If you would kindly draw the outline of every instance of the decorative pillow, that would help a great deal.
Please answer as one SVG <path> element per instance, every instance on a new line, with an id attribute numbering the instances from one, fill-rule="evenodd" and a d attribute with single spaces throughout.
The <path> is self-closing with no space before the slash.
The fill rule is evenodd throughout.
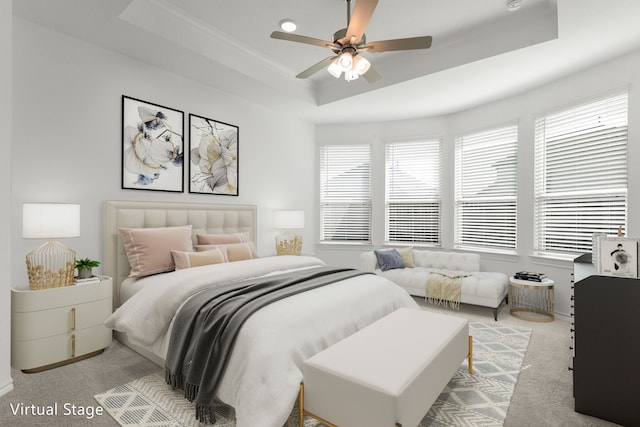
<path id="1" fill-rule="evenodd" d="M 197 241 L 199 245 L 218 245 L 222 244 L 243 243 L 247 243 L 251 241 L 251 235 L 247 232 L 240 232 L 242 233 L 219 234 L 197 234 Z"/>
<path id="2" fill-rule="evenodd" d="M 259 258 L 255 246 L 253 242 L 249 242 L 245 243 L 239 243 L 220 245 L 196 245 L 196 251 L 200 252 L 218 248 L 224 248 L 227 253 L 227 258 L 229 262 Z"/>
<path id="3" fill-rule="evenodd" d="M 176 268 L 178 270 L 200 266 L 223 263 L 228 262 L 226 248 L 217 248 L 201 252 L 185 252 L 173 250 L 171 251 Z"/>
<path id="4" fill-rule="evenodd" d="M 130 267 L 129 277 L 140 277 L 174 270 L 175 266 L 171 250 L 183 251 L 187 252 L 193 250 L 192 233 L 192 225 L 186 226 L 154 228 L 119 228 L 119 233 L 122 240 Z"/>
<path id="5" fill-rule="evenodd" d="M 397 251 L 400 255 L 402 259 L 404 266 L 412 268 L 416 266 L 414 265 L 413 252 L 413 248 L 411 247 L 407 247 L 403 248 L 397 249 Z"/>
<path id="6" fill-rule="evenodd" d="M 377 260 L 379 266 L 382 271 L 386 271 L 392 269 L 404 268 L 405 266 L 400 255 L 396 249 L 392 249 L 388 250 L 374 250 Z"/>

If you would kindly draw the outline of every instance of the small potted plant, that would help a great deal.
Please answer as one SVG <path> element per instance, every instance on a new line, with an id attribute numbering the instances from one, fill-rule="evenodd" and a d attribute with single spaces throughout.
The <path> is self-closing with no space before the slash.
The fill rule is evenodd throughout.
<path id="1" fill-rule="evenodd" d="M 92 276 L 92 268 L 98 267 L 100 264 L 100 262 L 86 258 L 76 260 L 75 265 L 78 271 L 78 279 L 84 279 L 88 278 Z"/>

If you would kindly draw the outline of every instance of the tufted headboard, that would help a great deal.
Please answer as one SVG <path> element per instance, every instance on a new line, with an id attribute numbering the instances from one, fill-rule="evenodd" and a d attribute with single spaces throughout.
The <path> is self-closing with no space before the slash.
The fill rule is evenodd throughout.
<path id="1" fill-rule="evenodd" d="M 183 203 L 158 202 L 116 201 L 105 201 L 104 205 L 103 252 L 103 260 L 102 265 L 104 274 L 113 278 L 114 292 L 114 304 L 119 305 L 119 292 L 122 281 L 128 277 L 130 267 L 118 231 L 119 227 L 137 228 L 183 226 L 191 224 L 194 242 L 196 244 L 196 234 L 211 233 L 225 233 L 248 232 L 257 246 L 257 232 L 256 219 L 257 209 L 255 205 Z"/>

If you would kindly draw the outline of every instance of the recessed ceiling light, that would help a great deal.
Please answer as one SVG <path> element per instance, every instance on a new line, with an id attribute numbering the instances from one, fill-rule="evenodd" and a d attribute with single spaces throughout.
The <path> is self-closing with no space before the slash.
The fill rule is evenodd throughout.
<path id="1" fill-rule="evenodd" d="M 287 18 L 281 20 L 279 24 L 280 24 L 281 29 L 286 32 L 292 32 L 296 30 L 297 26 L 295 22 L 291 19 Z"/>
<path id="2" fill-rule="evenodd" d="M 506 2 L 506 6 L 509 11 L 514 11 L 520 8 L 522 4 L 522 0 L 507 0 Z"/>

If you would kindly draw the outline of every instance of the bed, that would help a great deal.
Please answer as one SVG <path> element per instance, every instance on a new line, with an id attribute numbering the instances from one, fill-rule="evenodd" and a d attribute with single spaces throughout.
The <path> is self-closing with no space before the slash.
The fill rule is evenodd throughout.
<path id="1" fill-rule="evenodd" d="M 365 326 L 401 307 L 418 308 L 407 292 L 383 277 L 367 274 L 344 280 L 273 302 L 252 315 L 240 328 L 225 372 L 217 389 L 216 398 L 235 408 L 237 427 L 273 426 L 279 427 L 284 424 L 294 406 L 302 377 L 302 363 L 308 358 Z M 135 230 L 190 227 L 192 245 L 197 247 L 199 234 L 245 235 L 254 245 L 257 241 L 257 209 L 255 205 L 106 201 L 104 207 L 104 247 L 103 272 L 114 279 L 114 313 L 106 323 L 115 330 L 116 339 L 163 367 L 175 313 L 190 296 L 209 286 L 217 286 L 228 281 L 275 275 L 326 266 L 320 259 L 308 256 L 268 256 L 187 268 L 132 279 L 128 277 L 132 271 L 119 230 L 123 228 Z"/>

